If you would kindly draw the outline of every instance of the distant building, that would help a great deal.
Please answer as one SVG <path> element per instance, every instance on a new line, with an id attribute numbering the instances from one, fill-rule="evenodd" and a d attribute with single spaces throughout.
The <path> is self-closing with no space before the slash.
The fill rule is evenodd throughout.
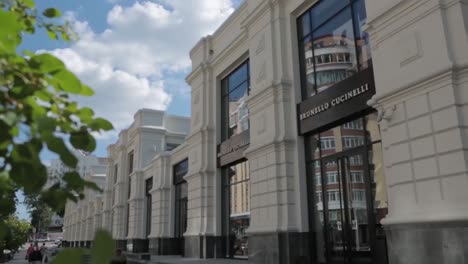
<path id="1" fill-rule="evenodd" d="M 118 247 L 136 249 L 144 248 L 148 249 L 149 244 L 144 242 L 147 235 L 145 231 L 147 211 L 145 207 L 152 204 L 151 199 L 147 199 L 152 187 L 155 170 L 167 170 L 161 165 L 157 165 L 160 158 L 179 149 L 190 129 L 190 118 L 168 115 L 162 111 L 147 109 L 141 109 L 134 116 L 134 121 L 129 128 L 120 132 L 118 141 L 108 147 L 108 157 L 107 176 L 104 188 L 104 193 L 99 195 L 88 193 L 85 199 L 76 204 L 69 202 L 65 212 L 65 240 L 72 242 L 74 246 L 90 246 L 92 239 L 92 231 L 100 227 L 111 231 Z"/>
<path id="2" fill-rule="evenodd" d="M 76 150 L 72 150 L 72 153 L 78 158 L 78 162 L 76 170 L 80 175 L 81 177 L 85 178 L 91 174 L 96 173 L 96 170 L 103 170 L 102 174 L 105 175 L 105 171 L 107 166 L 107 158 L 97 157 L 83 151 Z M 61 181 L 61 177 L 67 172 L 73 170 L 67 166 L 59 159 L 56 159 L 51 161 L 47 169 L 48 173 L 48 181 L 45 186 L 46 189 L 50 187 L 55 183 Z M 63 239 L 63 232 L 64 218 L 54 213 L 52 216 L 51 222 L 47 230 L 47 237 L 52 240 L 59 239 Z"/>

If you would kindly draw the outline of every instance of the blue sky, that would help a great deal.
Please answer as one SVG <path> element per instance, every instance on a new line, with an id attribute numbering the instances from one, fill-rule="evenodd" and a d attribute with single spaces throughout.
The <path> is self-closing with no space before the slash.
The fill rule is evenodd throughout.
<path id="1" fill-rule="evenodd" d="M 73 29 L 81 36 L 77 42 L 68 44 L 61 41 L 51 41 L 43 31 L 31 36 L 26 36 L 21 47 L 30 51 L 50 52 L 58 57 L 84 82 L 92 87 L 96 94 L 91 98 L 76 98 L 81 105 L 91 107 L 97 115 L 109 119 L 114 125 L 115 131 L 98 136 L 97 148 L 94 154 L 98 156 L 106 156 L 106 147 L 116 141 L 118 132 L 131 124 L 134 113 L 141 108 L 150 108 L 164 110 L 173 115 L 190 116 L 190 89 L 184 79 L 190 71 L 189 51 L 201 37 L 211 33 L 238 7 L 242 0 L 164 0 L 144 1 L 114 0 L 82 1 L 74 0 L 60 1 L 43 0 L 35 2 L 39 11 L 52 6 L 58 8 L 66 19 L 71 22 Z M 42 158 L 45 163 L 57 157 L 44 151 Z M 18 208 L 18 213 L 21 218 L 27 218 L 26 209 L 21 204 Z"/>

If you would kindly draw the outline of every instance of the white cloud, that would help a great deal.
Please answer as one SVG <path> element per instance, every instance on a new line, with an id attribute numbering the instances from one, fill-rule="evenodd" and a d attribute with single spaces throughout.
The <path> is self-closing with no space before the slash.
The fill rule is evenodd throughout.
<path id="1" fill-rule="evenodd" d="M 185 88 L 177 88 L 172 91 L 165 88 L 166 84 L 180 84 L 184 86 L 184 80 L 174 80 L 173 76 L 186 71 L 190 66 L 189 51 L 202 36 L 212 33 L 233 11 L 232 0 L 163 0 L 156 2 L 145 1 L 135 2 L 131 6 L 116 5 L 107 13 L 107 20 L 108 27 L 102 32 L 94 32 L 87 22 L 76 19 L 73 13 L 68 13 L 67 16 L 76 32 L 80 34 L 80 40 L 69 48 L 49 51 L 63 60 L 69 68 L 84 82 L 92 87 L 96 93 L 94 97 L 79 99 L 80 103 L 93 108 L 97 115 L 102 116 L 112 121 L 117 130 L 127 127 L 131 123 L 133 115 L 141 107 L 165 110 L 171 101 L 182 92 L 187 92 Z M 118 131 L 106 135 L 114 138 Z M 171 77 L 165 76 L 169 71 Z M 171 95 L 177 95 L 173 99 Z"/>

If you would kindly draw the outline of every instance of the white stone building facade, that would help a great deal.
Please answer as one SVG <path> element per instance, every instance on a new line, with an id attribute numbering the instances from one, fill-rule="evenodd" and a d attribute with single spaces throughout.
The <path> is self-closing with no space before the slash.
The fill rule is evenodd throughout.
<path id="1" fill-rule="evenodd" d="M 133 143 L 132 128 L 121 133 L 118 143 L 109 147 L 110 160 L 104 204 L 103 226 L 109 227 L 119 245 L 135 252 L 148 252 L 155 255 L 180 255 L 202 258 L 248 258 L 251 263 L 466 263 L 468 180 L 468 3 L 463 0 L 328 0 L 313 1 L 293 0 L 251 1 L 243 3 L 214 34 L 201 39 L 190 52 L 192 71 L 186 79 L 192 89 L 192 102 L 190 130 L 185 143 L 170 152 L 151 154 L 142 149 L 152 144 Z M 128 170 L 129 154 L 133 149 L 134 170 Z M 112 164 L 119 164 L 115 171 Z"/>
<path id="2" fill-rule="evenodd" d="M 66 244 L 72 242 L 71 246 L 82 247 L 90 247 L 96 231 L 103 228 L 102 216 L 103 212 L 103 204 L 102 193 L 96 191 L 91 189 L 86 189 L 84 199 L 77 202 L 68 201 L 65 208 L 64 223 L 64 236 L 63 238 Z M 104 190 L 106 178 L 107 162 L 106 158 L 99 158 L 100 164 L 89 166 L 86 173 L 83 178 L 87 181 L 95 183 L 100 189 Z"/>
<path id="3" fill-rule="evenodd" d="M 152 189 L 146 191 L 145 184 L 156 186 L 164 175 L 167 164 L 163 161 L 166 154 L 184 142 L 190 128 L 189 118 L 168 115 L 162 111 L 143 109 L 136 113 L 133 124 L 127 129 L 120 133 L 118 142 L 108 147 L 109 161 L 104 199 L 104 212 L 103 219 L 104 225 L 112 234 L 119 248 L 140 252 L 148 250 L 148 236 L 146 232 L 147 226 L 146 208 L 148 203 L 147 194 L 151 195 Z"/>

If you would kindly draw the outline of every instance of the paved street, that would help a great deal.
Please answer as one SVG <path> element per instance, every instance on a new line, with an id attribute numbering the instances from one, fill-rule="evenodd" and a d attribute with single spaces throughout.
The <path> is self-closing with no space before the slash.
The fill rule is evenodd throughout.
<path id="1" fill-rule="evenodd" d="M 28 263 L 27 260 L 25 260 L 26 249 L 20 249 L 20 250 L 16 255 L 15 253 L 14 259 L 7 263 L 24 264 Z"/>
<path id="2" fill-rule="evenodd" d="M 29 262 L 26 259 L 25 261 L 26 250 L 29 245 L 30 244 L 27 244 L 23 246 L 25 248 L 21 248 L 19 252 L 16 255 L 15 253 L 14 259 L 9 262 L 6 263 L 11 264 L 25 264 Z M 46 243 L 46 247 L 50 249 L 55 247 L 55 244 L 51 242 L 47 242 L 49 243 Z M 49 264 L 51 260 L 49 257 Z M 43 244 L 39 244 L 40 247 Z"/>

